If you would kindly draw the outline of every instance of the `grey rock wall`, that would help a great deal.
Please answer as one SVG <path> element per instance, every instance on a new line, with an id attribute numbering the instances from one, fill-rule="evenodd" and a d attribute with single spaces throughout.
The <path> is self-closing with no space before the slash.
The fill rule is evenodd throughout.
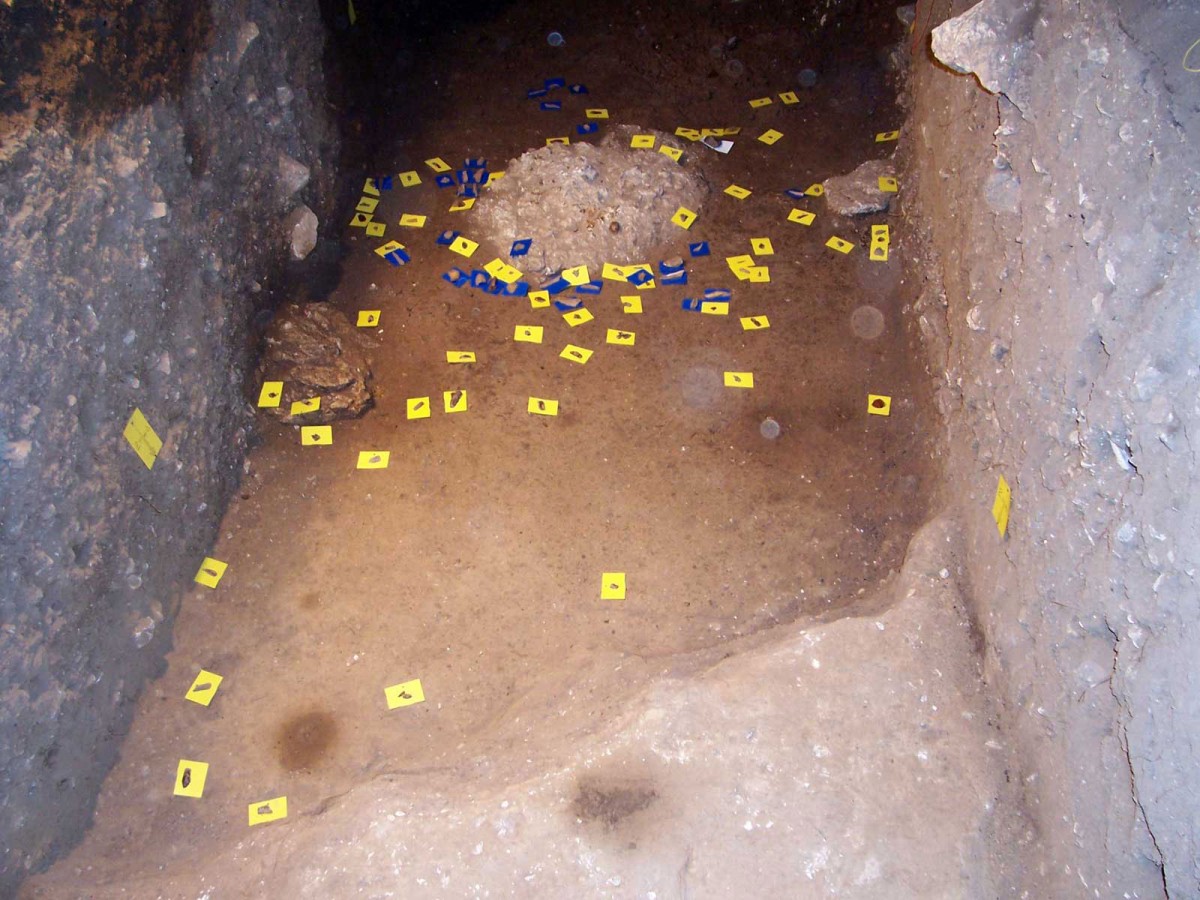
<path id="1" fill-rule="evenodd" d="M 1168 2 L 1074 4 L 1052 0 L 985 0 L 976 6 L 957 1 L 934 5 L 932 49 L 946 67 L 934 63 L 919 36 L 912 62 L 913 118 L 906 138 L 910 165 L 904 188 L 917 198 L 934 272 L 916 311 L 929 344 L 949 438 L 947 500 L 960 509 L 967 531 L 975 611 L 986 643 L 986 675 L 1007 706 L 1014 788 L 1032 823 L 1023 852 L 1028 896 L 1200 896 L 1200 694 L 1196 693 L 1200 603 L 1194 576 L 1200 563 L 1200 507 L 1192 434 L 1200 433 L 1197 210 L 1200 185 L 1200 76 L 1184 71 L 1183 54 L 1200 33 L 1200 6 Z M 1002 540 L 990 514 L 999 475 L 1014 487 L 1011 525 Z"/>
<path id="2" fill-rule="evenodd" d="M 254 346 L 253 317 L 271 305 L 272 289 L 286 284 L 291 236 L 283 223 L 292 210 L 305 204 L 328 218 L 338 143 L 326 115 L 321 56 L 324 39 L 315 1 L 279 5 L 265 0 L 180 4 L 164 2 L 0 5 L 0 33 L 5 49 L 0 107 L 0 830 L 0 895 L 76 840 L 88 823 L 100 781 L 114 760 L 136 695 L 168 649 L 173 615 L 212 540 L 227 498 L 237 484 L 250 424 L 243 384 Z M 134 408 L 140 408 L 165 444 L 149 471 L 124 441 L 121 431 Z"/>

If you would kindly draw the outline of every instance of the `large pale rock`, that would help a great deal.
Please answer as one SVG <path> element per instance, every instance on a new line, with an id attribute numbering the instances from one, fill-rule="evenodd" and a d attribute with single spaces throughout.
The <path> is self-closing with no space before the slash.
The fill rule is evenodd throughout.
<path id="1" fill-rule="evenodd" d="M 890 160 L 869 160 L 850 173 L 830 178 L 824 182 L 824 195 L 830 211 L 845 216 L 863 215 L 888 210 L 893 193 L 883 192 L 878 185 L 880 177 L 895 178 L 894 166 Z"/>
<path id="2" fill-rule="evenodd" d="M 1036 0 L 983 0 L 968 11 L 941 24 L 932 31 L 932 51 L 939 61 L 955 71 L 975 74 L 983 87 L 992 93 L 1004 95 L 1024 113 L 1028 108 L 1030 100 L 1028 80 L 1029 57 L 1032 51 L 1032 31 L 1038 16 Z"/>
<path id="3" fill-rule="evenodd" d="M 295 194 L 307 185 L 311 176 L 310 168 L 286 154 L 280 153 L 279 158 L 279 183 L 281 192 L 286 198 Z"/>
<path id="4" fill-rule="evenodd" d="M 289 242 L 292 258 L 297 261 L 305 259 L 315 247 L 317 238 L 318 221 L 314 212 L 307 205 L 301 205 L 292 211 L 285 220 L 284 225 L 285 233 Z"/>
<path id="5" fill-rule="evenodd" d="M 283 395 L 279 407 L 264 409 L 268 414 L 288 424 L 321 424 L 362 415 L 372 404 L 369 363 L 355 328 L 345 315 L 328 304 L 318 303 L 306 305 L 288 304 L 280 310 L 267 333 L 260 371 L 260 381 L 284 381 Z M 319 396 L 321 402 L 319 411 L 295 416 L 291 415 L 291 403 Z"/>

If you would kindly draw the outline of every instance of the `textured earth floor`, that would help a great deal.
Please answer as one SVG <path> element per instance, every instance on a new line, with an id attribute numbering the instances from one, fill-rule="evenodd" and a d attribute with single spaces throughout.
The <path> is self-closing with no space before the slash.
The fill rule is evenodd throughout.
<path id="1" fill-rule="evenodd" d="M 867 260 L 865 234 L 888 216 L 841 220 L 814 197 L 795 202 L 784 194 L 889 153 L 874 137 L 903 124 L 867 41 L 824 65 L 820 82 L 788 106 L 777 95 L 798 88 L 795 37 L 748 22 L 696 24 L 689 56 L 670 17 L 602 26 L 577 13 L 578 38 L 551 52 L 535 10 L 469 30 L 413 76 L 421 118 L 372 150 L 375 170 L 346 173 L 351 204 L 366 174 L 420 169 L 423 185 L 384 193 L 377 218 L 412 251 L 412 263 L 394 270 L 371 252 L 378 242 L 340 224 L 327 225 L 349 248 L 334 303 L 345 311 L 381 309 L 380 327 L 367 330 L 377 404 L 362 420 L 335 423 L 332 447 L 301 447 L 298 430 L 269 423 L 211 555 L 230 564 L 217 590 L 198 587 L 184 599 L 167 673 L 146 692 L 85 844 L 26 888 L 33 897 L 440 896 L 961 896 L 984 891 L 982 855 L 995 788 L 971 642 L 956 596 L 952 524 L 934 523 L 910 551 L 936 482 L 935 413 L 904 315 L 903 241 L 884 265 Z M 713 256 L 689 261 L 689 285 L 644 291 L 642 314 L 624 314 L 615 283 L 587 303 L 596 320 L 571 329 L 556 310 L 449 286 L 439 276 L 461 260 L 433 241 L 444 227 L 472 234 L 472 212 L 451 213 L 422 161 L 430 157 L 510 159 L 581 123 L 583 107 L 607 107 L 613 124 L 745 128 L 728 157 L 695 146 L 684 159 L 715 187 L 695 226 L 654 256 L 686 255 L 687 241 L 709 240 Z M 771 238 L 770 284 L 738 283 L 723 257 L 748 252 L 751 237 Z M 550 76 L 587 84 L 591 93 L 544 113 L 524 93 Z M 466 389 L 468 412 L 408 421 L 405 399 Z M 684 313 L 679 303 L 708 286 L 734 289 L 729 317 Z M 203 799 L 171 796 L 179 758 L 210 763 Z M 226 679 L 207 709 L 182 700 L 201 667 Z M 247 805 L 286 795 L 288 818 L 247 829 Z M 388 711 L 383 688 L 419 677 L 426 702 Z M 726 44 L 732 25 L 744 26 L 737 79 L 710 45 Z M 883 334 L 864 339 L 850 319 L 864 304 L 882 312 Z M 627 599 L 600 600 L 601 573 L 626 572 Z M 388 469 L 356 470 L 359 450 L 389 450 Z M 529 396 L 559 399 L 557 418 L 528 415 Z M 543 325 L 544 344 L 514 343 L 516 325 Z M 583 367 L 558 357 L 567 342 L 596 351 Z M 893 396 L 890 417 L 867 415 L 868 393 Z M 752 391 L 722 386 L 729 370 L 755 373 Z M 607 328 L 635 331 L 633 348 L 605 344 Z M 474 350 L 475 365 L 448 366 L 446 350 Z M 770 329 L 743 332 L 739 316 L 768 315 Z M 835 233 L 858 245 L 846 256 L 824 247 Z M 400 229 L 400 213 L 428 215 L 424 229 Z M 786 220 L 797 206 L 818 214 L 810 227 Z M 754 190 L 743 202 L 720 193 L 732 181 Z M 767 415 L 783 428 L 774 441 L 759 432 Z M 753 139 L 769 127 L 785 136 L 771 147 Z M 754 110 L 747 101 L 768 94 L 777 102 Z M 505 249 L 485 243 L 473 264 Z"/>

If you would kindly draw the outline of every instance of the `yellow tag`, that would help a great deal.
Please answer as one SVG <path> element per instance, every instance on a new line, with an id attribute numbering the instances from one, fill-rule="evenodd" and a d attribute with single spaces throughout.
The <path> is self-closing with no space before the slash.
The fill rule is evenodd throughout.
<path id="1" fill-rule="evenodd" d="M 592 350 L 571 344 L 568 344 L 559 355 L 561 358 L 581 364 L 586 364 L 593 354 Z"/>
<path id="2" fill-rule="evenodd" d="M 406 398 L 406 418 L 410 420 L 429 418 L 431 415 L 431 406 L 429 396 Z"/>
<path id="3" fill-rule="evenodd" d="M 679 126 L 674 133 L 677 136 L 694 141 L 700 140 L 701 136 L 700 132 L 695 129 Z"/>
<path id="4" fill-rule="evenodd" d="M 594 316 L 588 309 L 577 309 L 565 313 L 563 317 L 570 327 L 574 327 L 593 320 Z"/>
<path id="5" fill-rule="evenodd" d="M 557 416 L 558 412 L 559 401 L 541 398 L 530 397 L 528 404 L 528 412 L 532 414 L 548 416 Z"/>
<path id="6" fill-rule="evenodd" d="M 586 118 L 591 119 L 609 119 L 609 114 L 607 108 L 595 108 L 593 109 L 586 109 L 585 112 Z"/>
<path id="7" fill-rule="evenodd" d="M 569 137 L 565 137 L 546 138 L 546 145 L 549 146 L 557 144 L 569 145 L 570 141 Z"/>
<path id="8" fill-rule="evenodd" d="M 725 316 L 729 314 L 729 304 L 720 302 L 710 301 L 702 301 L 700 310 L 702 314 L 720 316 Z"/>
<path id="9" fill-rule="evenodd" d="M 549 291 L 530 291 L 528 296 L 530 301 L 531 308 L 536 309 L 549 307 L 551 303 Z"/>
<path id="10" fill-rule="evenodd" d="M 457 389 L 443 392 L 444 412 L 448 414 L 458 413 L 467 411 L 468 407 L 467 390 Z"/>
<path id="11" fill-rule="evenodd" d="M 992 510 L 992 515 L 1001 537 L 1006 535 L 1012 499 L 1012 490 L 1002 475 L 998 481 L 997 488 Z"/>
<path id="12" fill-rule="evenodd" d="M 381 314 L 381 310 L 359 310 L 356 323 L 358 327 L 373 327 L 379 324 Z"/>
<path id="13" fill-rule="evenodd" d="M 752 254 L 757 255 L 773 255 L 774 253 L 772 242 L 769 238 L 751 238 Z"/>
<path id="14" fill-rule="evenodd" d="M 636 337 L 635 333 L 631 332 L 614 329 L 607 329 L 606 343 L 615 345 L 626 346 L 634 346 Z"/>
<path id="15" fill-rule="evenodd" d="M 773 129 L 769 129 L 756 139 L 767 145 L 772 145 L 782 138 L 783 134 Z"/>
<path id="16" fill-rule="evenodd" d="M 779 100 L 786 105 L 791 105 L 799 102 L 798 97 L 795 92 L 789 91 L 787 92 L 779 93 Z"/>
<path id="17" fill-rule="evenodd" d="M 631 148 L 648 149 L 653 149 L 656 143 L 656 138 L 652 135 L 634 135 L 631 140 L 630 144 Z"/>
<path id="18" fill-rule="evenodd" d="M 868 411 L 870 415 L 885 416 L 890 416 L 891 397 L 886 395 L 880 395 L 868 394 Z"/>
<path id="19" fill-rule="evenodd" d="M 362 197 L 356 206 L 356 211 L 363 213 L 373 213 L 380 202 L 379 199 L 368 197 Z"/>
<path id="20" fill-rule="evenodd" d="M 653 277 L 653 268 L 648 264 L 634 264 L 621 267 L 627 279 L 638 272 L 643 271 Z M 634 285 L 640 289 L 642 287 Z"/>
<path id="21" fill-rule="evenodd" d="M 739 320 L 744 331 L 761 330 L 770 328 L 770 324 L 767 315 L 757 316 L 743 317 Z"/>
<path id="22" fill-rule="evenodd" d="M 407 227 L 424 227 L 428 216 L 415 214 L 404 214 L 400 216 L 399 225 Z"/>
<path id="23" fill-rule="evenodd" d="M 797 208 L 795 208 L 788 214 L 788 220 L 792 222 L 808 226 L 815 220 L 815 213 Z"/>
<path id="24" fill-rule="evenodd" d="M 869 258 L 873 261 L 888 261 L 889 257 L 889 244 L 885 242 L 883 243 L 871 243 L 869 250 Z"/>
<path id="25" fill-rule="evenodd" d="M 359 212 L 356 212 L 349 223 L 350 227 L 356 227 L 365 228 L 372 222 L 373 218 L 371 214 Z"/>
<path id="26" fill-rule="evenodd" d="M 387 469 L 390 461 L 390 451 L 372 451 L 368 450 L 359 452 L 356 465 L 356 469 Z"/>
<path id="27" fill-rule="evenodd" d="M 356 25 L 357 19 L 357 14 L 353 0 L 347 0 L 347 12 L 349 24 L 352 26 Z"/>
<path id="28" fill-rule="evenodd" d="M 449 212 L 465 211 L 471 209 L 476 202 L 476 198 L 470 197 L 468 198 L 464 198 L 457 202 L 449 208 Z"/>
<path id="29" fill-rule="evenodd" d="M 425 698 L 420 678 L 408 681 L 385 688 L 385 699 L 389 710 L 410 706 L 424 702 Z"/>
<path id="30" fill-rule="evenodd" d="M 763 97 L 761 98 L 753 99 L 749 101 L 749 105 L 753 108 L 760 108 L 773 103 L 772 97 Z"/>
<path id="31" fill-rule="evenodd" d="M 875 137 L 875 142 L 883 142 L 894 141 L 898 139 L 900 132 L 898 131 L 892 131 L 877 133 Z"/>
<path id="32" fill-rule="evenodd" d="M 516 325 L 514 335 L 514 340 L 518 342 L 525 342 L 538 344 L 542 343 L 544 330 L 543 326 L 534 326 Z"/>
<path id="33" fill-rule="evenodd" d="M 438 157 L 425 160 L 425 163 L 430 169 L 436 173 L 443 173 L 449 171 L 450 167 L 445 161 Z"/>
<path id="34" fill-rule="evenodd" d="M 141 460 L 148 469 L 152 467 L 163 445 L 162 441 L 153 429 L 139 408 L 135 408 L 130 417 L 123 431 L 123 435 Z"/>
<path id="35" fill-rule="evenodd" d="M 319 411 L 321 402 L 320 397 L 313 397 L 302 400 L 294 401 L 290 407 L 290 415 L 295 416 Z"/>
<path id="36" fill-rule="evenodd" d="M 451 364 L 476 363 L 476 353 L 472 351 L 446 351 L 446 361 Z"/>
<path id="37" fill-rule="evenodd" d="M 460 235 L 453 240 L 449 246 L 450 250 L 469 259 L 478 248 L 478 243 L 468 239 Z"/>
<path id="38" fill-rule="evenodd" d="M 398 174 L 398 179 L 402 187 L 411 187 L 421 184 L 421 179 L 417 171 L 413 170 Z"/>
<path id="39" fill-rule="evenodd" d="M 683 153 L 682 149 L 676 148 L 664 144 L 659 146 L 659 152 L 667 156 L 676 162 L 680 161 Z"/>
<path id="40" fill-rule="evenodd" d="M 732 372 L 728 371 L 724 373 L 724 386 L 728 387 L 749 389 L 754 387 L 754 377 L 752 372 Z"/>
<path id="41" fill-rule="evenodd" d="M 400 249 L 404 249 L 405 246 L 395 241 L 389 241 L 375 249 L 375 253 L 381 257 L 385 257 L 396 250 Z"/>
<path id="42" fill-rule="evenodd" d="M 176 778 L 173 792 L 174 796 L 194 798 L 202 798 L 209 767 L 208 763 L 184 759 L 179 759 Z"/>
<path id="43" fill-rule="evenodd" d="M 749 276 L 749 272 L 756 264 L 755 259 L 749 255 L 740 255 L 726 258 L 727 264 L 731 271 L 741 280 L 746 280 Z"/>
<path id="44" fill-rule="evenodd" d="M 888 225 L 871 225 L 871 243 L 887 245 L 890 243 L 890 230 Z"/>
<path id="45" fill-rule="evenodd" d="M 881 192 L 898 192 L 898 181 L 895 177 L 879 176 L 878 181 L 878 187 Z"/>
<path id="46" fill-rule="evenodd" d="M 287 796 L 282 796 L 268 800 L 249 804 L 248 809 L 249 826 L 253 826 L 287 818 Z"/>
<path id="47" fill-rule="evenodd" d="M 831 236 L 826 242 L 826 246 L 846 255 L 854 248 L 855 244 L 835 236 Z"/>
<path id="48" fill-rule="evenodd" d="M 626 600 L 626 573 L 606 572 L 602 574 L 601 595 L 601 600 Z"/>
<path id="49" fill-rule="evenodd" d="M 228 563 L 209 557 L 205 557 L 202 562 L 194 578 L 195 582 L 207 587 L 215 589 L 221 580 L 227 568 Z"/>
<path id="50" fill-rule="evenodd" d="M 326 445 L 331 445 L 333 440 L 332 429 L 331 425 L 323 425 L 319 426 L 303 426 L 301 429 L 301 442 L 302 446 Z"/>
<path id="51" fill-rule="evenodd" d="M 622 296 L 620 299 L 622 306 L 623 312 L 627 314 L 641 314 L 643 310 L 642 300 L 640 296 Z"/>
<path id="52" fill-rule="evenodd" d="M 735 136 L 741 133 L 741 127 L 725 127 L 721 128 L 713 129 L 712 132 L 714 136 Z"/>
<path id="53" fill-rule="evenodd" d="M 494 172 L 489 172 L 488 179 L 483 186 L 490 186 L 505 177 L 506 173 L 505 171 L 498 171 Z"/>
<path id="54" fill-rule="evenodd" d="M 765 266 L 753 266 L 747 272 L 747 280 L 753 283 L 765 283 L 770 281 L 769 267 Z"/>
<path id="55" fill-rule="evenodd" d="M 689 229 L 697 217 L 696 213 L 684 207 L 680 207 L 672 217 L 671 221 L 675 224 L 684 229 Z"/>
<path id="56" fill-rule="evenodd" d="M 739 200 L 743 200 L 751 195 L 752 191 L 734 184 L 729 185 L 723 192 Z"/>
<path id="57" fill-rule="evenodd" d="M 651 280 L 635 286 L 637 290 L 641 291 L 646 290 L 655 289 L 657 285 L 655 280 L 651 279 Z"/>
<path id="58" fill-rule="evenodd" d="M 510 265 L 506 264 L 503 260 L 497 258 L 487 264 L 484 268 L 486 272 L 505 284 L 511 284 L 519 280 L 524 275 L 521 271 Z"/>
<path id="59" fill-rule="evenodd" d="M 603 264 L 602 273 L 602 278 L 605 279 L 619 281 L 625 281 L 627 277 L 624 267 L 611 263 L 607 262 Z"/>
<path id="60" fill-rule="evenodd" d="M 224 677 L 202 668 L 185 695 L 185 699 L 205 707 L 210 705 Z"/>
<path id="61" fill-rule="evenodd" d="M 381 222 L 370 222 L 365 227 L 366 235 L 373 237 L 381 237 L 385 235 L 386 231 L 386 225 Z"/>
<path id="62" fill-rule="evenodd" d="M 378 187 L 376 187 L 372 178 L 368 177 L 365 181 L 362 190 L 364 194 L 374 197 L 381 197 L 381 193 Z"/>
<path id="63" fill-rule="evenodd" d="M 590 277 L 587 265 L 582 265 L 563 270 L 561 274 L 563 279 L 570 285 L 575 286 L 586 284 L 590 281 Z"/>
<path id="64" fill-rule="evenodd" d="M 819 197 L 824 195 L 825 190 L 823 184 L 819 183 L 814 183 L 805 190 L 805 195 L 813 197 Z"/>
<path id="65" fill-rule="evenodd" d="M 280 406 L 283 386 L 283 381 L 269 381 L 263 383 L 258 400 L 258 406 L 261 408 L 273 408 Z"/>

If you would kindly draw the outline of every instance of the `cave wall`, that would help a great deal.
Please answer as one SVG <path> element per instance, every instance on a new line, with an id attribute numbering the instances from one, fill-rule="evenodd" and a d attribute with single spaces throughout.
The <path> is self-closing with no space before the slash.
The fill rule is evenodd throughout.
<path id="1" fill-rule="evenodd" d="M 223 0 L 206 3 L 17 0 L 0 8 L 0 472 L 0 886 L 0 894 L 80 837 L 145 680 L 161 670 L 175 611 L 213 539 L 227 499 L 236 487 L 252 424 L 244 382 L 261 322 L 292 280 L 313 274 L 292 258 L 289 216 L 305 203 L 324 222 L 331 208 L 338 142 L 327 112 L 322 62 L 323 32 L 316 1 Z M 140 408 L 165 444 L 152 470 L 146 468 L 121 436 L 133 408 Z M 218 593 L 196 601 L 220 603 Z"/>
<path id="2" fill-rule="evenodd" d="M 1027 823 L 1018 851 L 1028 896 L 1200 896 L 1200 693 L 1196 692 L 1200 608 L 1194 575 L 1200 563 L 1200 503 L 1191 433 L 1199 433 L 1200 280 L 1196 215 L 1200 178 L 1200 75 L 1186 70 L 1200 67 L 1200 6 L 1168 0 L 1079 4 L 1055 0 L 923 0 L 917 6 L 910 67 L 912 116 L 905 138 L 907 211 L 923 236 L 931 274 L 914 312 L 928 343 L 948 438 L 946 501 L 958 511 L 967 537 L 974 609 L 984 639 L 987 678 L 1005 706 L 1009 776 Z M 990 513 L 1000 475 L 1013 487 L 1013 506 L 1007 535 L 1002 539 Z"/>

